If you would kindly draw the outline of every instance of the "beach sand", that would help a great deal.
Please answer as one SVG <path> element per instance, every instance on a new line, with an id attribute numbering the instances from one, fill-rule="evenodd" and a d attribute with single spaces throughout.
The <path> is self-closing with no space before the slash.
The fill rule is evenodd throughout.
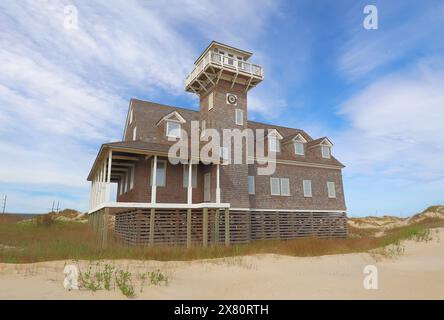
<path id="1" fill-rule="evenodd" d="M 444 228 L 436 229 L 435 239 L 431 242 L 404 241 L 405 253 L 397 258 L 374 259 L 372 255 L 366 253 L 312 257 L 295 257 L 275 255 L 262 255 L 184 262 L 134 261 L 124 260 L 100 262 L 103 264 L 108 263 L 125 270 L 129 270 L 134 274 L 159 269 L 169 277 L 169 284 L 165 286 L 156 286 L 146 283 L 140 293 L 140 283 L 135 280 L 136 299 L 444 299 Z M 63 288 L 64 270 L 65 264 L 72 264 L 72 261 L 54 261 L 29 264 L 0 264 L 0 299 L 127 299 L 117 288 L 111 291 L 101 290 L 94 293 L 83 289 L 68 291 Z M 378 272 L 378 290 L 365 290 L 363 283 L 366 276 L 363 271 L 367 265 L 376 265 Z M 83 272 L 91 263 L 87 261 L 74 262 Z"/>

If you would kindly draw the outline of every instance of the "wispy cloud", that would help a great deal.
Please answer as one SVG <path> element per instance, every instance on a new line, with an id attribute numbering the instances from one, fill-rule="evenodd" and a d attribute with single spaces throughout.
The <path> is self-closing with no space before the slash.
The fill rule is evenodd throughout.
<path id="1" fill-rule="evenodd" d="M 52 191 L 68 201 L 65 189 L 82 196 L 74 202 L 83 210 L 88 204 L 85 178 L 100 143 L 120 139 L 129 98 L 140 94 L 157 97 L 163 94 L 187 97 L 183 89 L 183 82 L 202 46 L 212 39 L 229 42 L 234 45 L 244 46 L 255 42 L 268 18 L 275 13 L 277 4 L 270 0 L 217 2 L 213 1 L 96 1 L 92 2 L 59 0 L 45 1 L 8 1 L 0 3 L 0 150 L 0 193 L 29 194 L 18 201 L 10 204 L 17 210 L 32 210 L 38 196 L 30 196 L 29 185 L 37 195 L 39 190 Z M 75 5 L 78 13 L 78 30 L 64 29 L 65 5 Z M 265 108 L 258 108 L 256 112 L 266 112 Z"/>
<path id="2" fill-rule="evenodd" d="M 387 69 L 391 63 L 402 63 L 403 59 L 407 58 L 414 54 L 421 54 L 443 48 L 440 40 L 440 36 L 444 22 L 444 5 L 440 2 L 435 2 L 429 6 L 423 6 L 421 2 L 406 2 L 402 4 L 391 2 L 375 1 L 378 9 L 378 16 L 379 26 L 378 30 L 367 30 L 363 27 L 362 22 L 365 16 L 362 11 L 365 5 L 354 5 L 350 11 L 346 30 L 348 30 L 348 38 L 340 50 L 338 61 L 340 71 L 349 78 L 354 79 L 364 76 L 383 67 Z"/>
<path id="3" fill-rule="evenodd" d="M 339 113 L 348 119 L 350 127 L 335 138 L 338 142 L 337 149 L 343 161 L 349 164 L 348 170 L 349 174 L 365 174 L 381 177 L 415 181 L 434 180 L 444 180 L 444 163 L 440 160 L 444 158 L 444 132 L 441 127 L 444 122 L 444 114 L 442 110 L 444 103 L 444 66 L 440 60 L 433 59 L 420 62 L 407 71 L 398 72 L 381 78 L 354 96 L 343 104 Z"/>

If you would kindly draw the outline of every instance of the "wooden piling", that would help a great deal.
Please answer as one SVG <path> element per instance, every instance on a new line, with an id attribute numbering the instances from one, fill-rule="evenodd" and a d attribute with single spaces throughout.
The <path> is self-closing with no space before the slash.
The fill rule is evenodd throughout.
<path id="1" fill-rule="evenodd" d="M 230 245 L 230 217 L 229 208 L 226 208 L 225 211 L 225 245 L 228 246 Z"/>
<path id="2" fill-rule="evenodd" d="M 203 208 L 203 229 L 202 227 L 203 233 L 203 245 L 205 248 L 208 244 L 208 208 Z"/>
<path id="3" fill-rule="evenodd" d="M 153 246 L 154 244 L 155 221 L 155 209 L 153 208 L 151 208 L 150 215 L 150 228 L 149 241 L 149 245 Z"/>
<path id="4" fill-rule="evenodd" d="M 187 235 L 186 244 L 189 249 L 191 246 L 191 232 L 192 220 L 191 222 L 192 216 L 192 210 L 193 209 L 189 208 L 187 210 Z"/>

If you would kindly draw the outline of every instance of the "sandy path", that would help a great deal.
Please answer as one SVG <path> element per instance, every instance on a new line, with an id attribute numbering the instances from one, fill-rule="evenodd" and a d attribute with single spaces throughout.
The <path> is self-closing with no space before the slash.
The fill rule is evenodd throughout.
<path id="1" fill-rule="evenodd" d="M 108 262 L 124 269 L 129 268 L 134 274 L 159 268 L 170 276 L 170 284 L 165 287 L 145 285 L 142 293 L 139 292 L 140 286 L 136 284 L 137 298 L 142 299 L 309 299 L 313 298 L 326 299 L 375 299 L 379 298 L 404 299 L 444 299 L 444 227 L 439 230 L 439 239 L 428 243 L 405 241 L 405 254 L 399 258 L 382 260 L 377 262 L 368 254 L 351 254 L 304 258 L 273 255 L 263 255 L 202 261 L 184 262 L 122 261 Z M 118 291 L 100 291 L 93 293 L 86 291 L 65 291 L 62 285 L 65 260 L 22 265 L 8 264 L 0 264 L 0 299 L 117 299 L 126 298 Z M 379 278 L 379 290 L 365 290 L 363 286 L 364 267 L 370 264 L 377 265 Z M 86 269 L 88 262 L 82 261 L 78 263 L 82 270 Z"/>

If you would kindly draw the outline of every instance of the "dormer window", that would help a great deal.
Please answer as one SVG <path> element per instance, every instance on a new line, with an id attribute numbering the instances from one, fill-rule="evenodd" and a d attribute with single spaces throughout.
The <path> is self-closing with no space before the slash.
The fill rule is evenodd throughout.
<path id="1" fill-rule="evenodd" d="M 268 138 L 268 146 L 269 152 L 280 152 L 280 141 L 283 137 L 282 136 L 277 130 L 273 129 L 269 131 Z"/>
<path id="2" fill-rule="evenodd" d="M 331 156 L 331 151 L 329 146 L 321 146 L 321 151 L 323 159 L 324 158 L 330 158 Z"/>
<path id="3" fill-rule="evenodd" d="M 167 121 L 166 124 L 166 135 L 167 137 L 176 138 L 180 138 L 181 136 L 181 125 L 180 123 L 171 121 Z"/>
<path id="4" fill-rule="evenodd" d="M 304 155 L 305 153 L 305 143 L 307 142 L 304 137 L 300 134 L 297 134 L 293 139 L 295 154 L 298 155 Z"/>
<path id="5" fill-rule="evenodd" d="M 157 126 L 159 126 L 163 123 L 164 123 L 165 129 L 165 133 L 166 137 L 171 138 L 181 138 L 181 132 L 182 128 L 181 125 L 186 122 L 184 118 L 176 111 L 174 111 L 168 114 L 158 121 Z"/>
<path id="6" fill-rule="evenodd" d="M 321 142 L 320 147 L 321 145 L 321 152 L 322 158 L 329 159 L 331 158 L 331 147 L 333 146 L 331 142 L 326 138 Z"/>

